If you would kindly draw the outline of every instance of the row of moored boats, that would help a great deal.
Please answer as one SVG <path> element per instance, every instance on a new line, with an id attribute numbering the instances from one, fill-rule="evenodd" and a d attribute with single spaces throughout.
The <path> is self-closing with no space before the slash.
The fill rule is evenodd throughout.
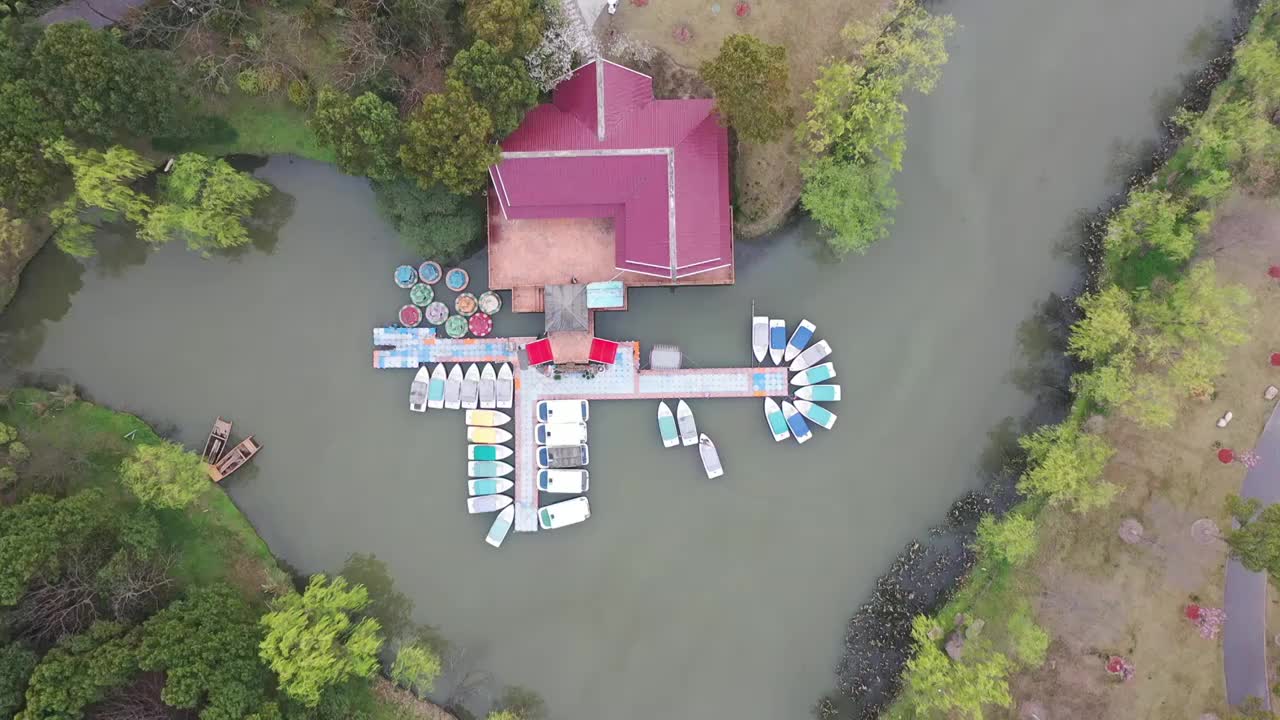
<path id="1" fill-rule="evenodd" d="M 666 401 L 660 401 L 658 405 L 657 420 L 659 431 L 664 447 L 671 448 L 680 445 L 688 446 L 697 445 L 706 475 L 711 479 L 721 477 L 724 473 L 716 446 L 706 433 L 699 433 L 694 415 L 691 408 L 683 399 L 677 403 L 677 409 L 674 415 Z"/>
<path id="2" fill-rule="evenodd" d="M 432 370 L 425 365 L 419 368 L 412 382 L 409 395 L 409 409 L 415 412 L 424 412 L 428 409 L 508 409 L 512 407 L 514 392 L 514 379 L 510 364 L 503 362 L 497 370 L 492 363 L 487 363 L 481 368 L 476 364 L 472 364 L 464 371 L 461 364 L 454 364 L 447 371 L 444 363 L 438 363 Z"/>
<path id="3" fill-rule="evenodd" d="M 785 320 L 760 316 L 752 316 L 752 349 L 756 360 L 763 363 L 767 357 L 774 365 L 786 364 L 791 375 L 789 384 L 796 387 L 792 398 L 779 401 L 768 397 L 764 398 L 764 413 L 774 440 L 781 441 L 793 436 L 801 445 L 812 437 L 809 422 L 830 430 L 837 420 L 837 415 L 818 403 L 839 401 L 842 397 L 840 385 L 827 383 L 836 377 L 836 371 L 832 362 L 821 362 L 833 352 L 827 341 L 821 340 L 811 345 L 817 327 L 807 320 L 802 320 L 788 339 Z"/>

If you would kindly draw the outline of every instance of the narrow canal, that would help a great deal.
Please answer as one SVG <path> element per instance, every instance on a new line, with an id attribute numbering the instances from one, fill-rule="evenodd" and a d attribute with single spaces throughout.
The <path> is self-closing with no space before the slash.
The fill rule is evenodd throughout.
<path id="1" fill-rule="evenodd" d="M 376 213 L 366 184 L 310 162 L 276 157 L 257 172 L 293 197 L 292 214 L 276 240 L 234 259 L 203 260 L 176 245 L 148 255 L 135 243 L 116 239 L 86 268 L 50 248 L 34 261 L 3 324 L 6 358 L 17 369 L 66 373 L 98 399 L 175 425 L 193 447 L 220 413 L 266 443 L 254 467 L 229 481 L 229 490 L 276 552 L 304 571 L 334 569 L 352 552 L 372 552 L 388 562 L 399 587 L 416 599 L 418 619 L 435 625 L 500 682 L 536 688 L 561 720 L 636 720 L 657 717 L 798 718 L 830 684 L 845 621 L 904 542 L 938 521 L 951 501 L 978 482 L 974 466 L 992 425 L 1030 405 L 1009 378 L 1021 361 L 1015 333 L 1037 301 L 1072 284 L 1072 266 L 1061 254 L 1079 210 L 1095 207 L 1118 187 L 1115 165 L 1153 139 L 1184 74 L 1205 59 L 1199 51 L 1230 13 L 1230 0 L 968 0 L 940 5 L 962 24 L 937 93 L 911 101 L 909 148 L 899 186 L 902 206 L 890 240 L 839 265 L 821 262 L 809 225 L 795 225 L 763 243 L 740 243 L 738 283 L 733 289 L 637 290 L 625 315 L 602 316 L 599 330 L 608 337 L 680 344 L 698 366 L 741 364 L 748 356 L 748 316 L 753 298 L 762 314 L 814 321 L 833 346 L 845 397 L 837 430 L 801 447 L 771 443 L 756 400 L 694 402 L 700 423 L 719 443 L 728 474 L 719 483 L 704 480 L 695 452 L 661 449 L 650 402 L 598 404 L 591 410 L 592 519 L 566 531 L 512 536 L 499 552 L 483 544 L 489 518 L 464 514 L 464 427 L 456 413 L 411 416 L 406 407 L 410 373 L 370 368 L 370 327 L 392 321 L 403 296 L 391 283 L 391 268 L 409 258 Z M 541 318 L 502 314 L 497 332 L 534 332 Z M 483 287 L 482 256 L 466 264 Z"/>

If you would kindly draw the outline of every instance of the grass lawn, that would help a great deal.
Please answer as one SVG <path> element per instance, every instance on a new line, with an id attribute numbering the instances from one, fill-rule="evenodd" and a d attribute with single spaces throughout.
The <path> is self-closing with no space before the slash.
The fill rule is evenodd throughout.
<path id="1" fill-rule="evenodd" d="M 223 117 L 234 131 L 234 138 L 203 139 L 197 138 L 190 142 L 165 148 L 175 151 L 190 151 L 212 156 L 235 154 L 265 155 L 288 154 L 328 163 L 336 161 L 332 150 L 320 144 L 314 134 L 307 126 L 308 112 L 292 104 L 280 93 L 273 96 L 250 96 L 236 90 L 224 98 L 217 98 L 206 103 L 205 112 Z"/>

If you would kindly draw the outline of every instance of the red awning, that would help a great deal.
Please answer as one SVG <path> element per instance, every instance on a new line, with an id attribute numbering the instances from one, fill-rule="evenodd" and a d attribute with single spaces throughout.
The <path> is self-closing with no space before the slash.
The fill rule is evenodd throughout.
<path id="1" fill-rule="evenodd" d="M 550 339 L 546 338 L 536 341 L 525 346 L 529 361 L 530 366 L 535 366 L 551 362 L 554 360 Z"/>
<path id="2" fill-rule="evenodd" d="M 603 339 L 593 336 L 589 356 L 591 362 L 597 362 L 611 365 L 615 363 L 618 351 L 619 343 Z"/>

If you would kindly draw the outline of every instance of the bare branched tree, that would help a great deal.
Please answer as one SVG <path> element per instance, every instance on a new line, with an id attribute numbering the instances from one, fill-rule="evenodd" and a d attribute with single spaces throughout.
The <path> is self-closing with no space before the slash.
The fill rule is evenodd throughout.
<path id="1" fill-rule="evenodd" d="M 194 712 L 172 708 L 163 702 L 162 693 L 165 682 L 164 674 L 158 672 L 142 673 L 131 685 L 121 689 L 92 709 L 88 716 L 93 720 L 191 720 L 197 716 Z"/>
<path id="2" fill-rule="evenodd" d="M 176 589 L 176 584 L 170 573 L 176 563 L 172 554 L 165 554 L 145 561 L 130 560 L 113 569 L 103 588 L 103 599 L 114 619 L 126 622 L 137 622 L 151 614 L 168 603 Z"/>
<path id="3" fill-rule="evenodd" d="M 36 645 L 51 645 L 61 639 L 87 630 L 100 616 L 95 578 L 99 557 L 77 556 L 68 562 L 61 576 L 53 579 L 42 578 L 36 581 L 24 595 L 8 620 L 21 637 Z"/>

